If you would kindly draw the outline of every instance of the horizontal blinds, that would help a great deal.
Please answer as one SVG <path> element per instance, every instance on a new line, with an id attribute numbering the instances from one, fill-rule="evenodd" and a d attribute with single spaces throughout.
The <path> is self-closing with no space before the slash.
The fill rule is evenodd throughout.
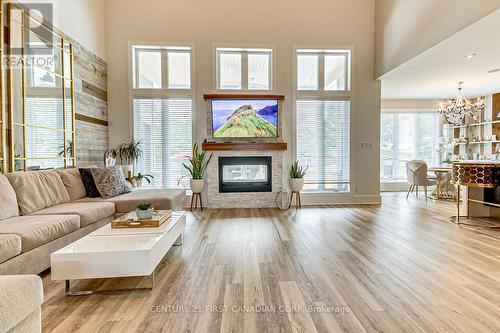
<path id="1" fill-rule="evenodd" d="M 349 191 L 350 171 L 350 144 L 349 123 L 350 101 L 316 100 L 298 100 L 296 105 L 297 111 L 297 155 L 301 164 L 309 166 L 305 179 L 305 190 L 325 190 L 343 192 Z"/>
<path id="2" fill-rule="evenodd" d="M 154 175 L 156 184 L 165 187 L 178 187 L 177 183 L 181 177 L 187 174 L 181 163 L 186 161 L 186 156 L 190 155 L 192 142 L 192 99 L 134 99 L 134 138 L 142 141 L 143 155 L 137 163 L 137 172 Z M 188 180 L 184 179 L 180 186 L 187 187 Z"/>
<path id="3" fill-rule="evenodd" d="M 55 168 L 63 166 L 63 161 L 57 158 L 61 158 L 64 150 L 64 131 L 62 99 L 57 98 L 27 97 L 26 102 L 26 156 L 28 159 L 28 167 L 32 168 L 36 167 L 45 168 Z"/>
<path id="4" fill-rule="evenodd" d="M 415 159 L 426 161 L 428 165 L 436 165 L 440 162 L 438 138 L 439 128 L 439 117 L 437 113 L 421 112 L 406 113 L 398 112 L 384 112 L 381 116 L 381 181 L 403 180 L 406 179 L 406 162 Z"/>

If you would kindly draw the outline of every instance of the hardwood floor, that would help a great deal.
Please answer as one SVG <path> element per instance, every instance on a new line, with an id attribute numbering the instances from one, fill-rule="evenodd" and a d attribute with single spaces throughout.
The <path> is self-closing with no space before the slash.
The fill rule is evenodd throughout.
<path id="1" fill-rule="evenodd" d="M 407 202 L 402 193 L 384 195 L 382 206 L 348 206 L 308 207 L 301 210 L 255 209 L 208 210 L 188 215 L 188 225 L 183 246 L 171 249 L 156 271 L 155 290 L 79 297 L 64 297 L 64 283 L 50 281 L 50 273 L 43 274 L 46 300 L 41 311 L 44 332 L 348 332 L 500 332 L 500 232 L 468 229 L 448 222 L 454 207 L 451 203 L 411 198 Z M 81 286 L 123 287 L 150 283 L 148 278 L 83 282 Z"/>

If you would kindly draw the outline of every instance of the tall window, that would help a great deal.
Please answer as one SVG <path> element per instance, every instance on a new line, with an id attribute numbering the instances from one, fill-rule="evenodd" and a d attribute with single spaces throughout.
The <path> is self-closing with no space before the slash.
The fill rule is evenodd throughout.
<path id="1" fill-rule="evenodd" d="M 272 49 L 252 49 L 230 48 L 217 48 L 216 52 L 217 64 L 217 86 L 219 90 L 272 90 Z"/>
<path id="2" fill-rule="evenodd" d="M 351 98 L 350 81 L 350 50 L 335 50 L 297 49 L 296 54 L 296 102 L 297 158 L 301 164 L 310 166 L 305 178 L 305 190 L 313 191 L 350 192 L 350 102 Z"/>
<path id="3" fill-rule="evenodd" d="M 439 164 L 438 142 L 439 132 L 439 116 L 434 112 L 406 113 L 408 112 L 383 112 L 381 116 L 381 181 L 397 181 L 406 179 L 406 162 L 412 160 L 422 160 L 426 161 L 428 165 L 435 165 Z"/>
<path id="4" fill-rule="evenodd" d="M 137 172 L 154 175 L 156 184 L 165 187 L 178 187 L 178 182 L 186 173 L 182 165 L 186 158 L 190 154 L 192 142 L 192 110 L 193 106 L 192 71 L 192 53 L 190 47 L 167 47 L 133 46 L 133 69 L 134 79 L 132 93 L 133 100 L 134 130 L 134 138 L 142 141 L 143 155 L 137 162 L 136 168 Z M 187 178 L 180 183 L 180 187 L 187 187 Z"/>

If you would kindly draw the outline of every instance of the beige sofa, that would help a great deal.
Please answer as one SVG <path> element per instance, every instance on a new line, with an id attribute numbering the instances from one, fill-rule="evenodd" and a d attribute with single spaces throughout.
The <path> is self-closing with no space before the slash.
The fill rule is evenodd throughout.
<path id="1" fill-rule="evenodd" d="M 41 277 L 34 275 L 23 275 L 21 276 L 0 276 L 0 332 L 19 333 L 30 333 L 41 332 L 41 305 L 43 301 L 43 289 Z"/>
<path id="2" fill-rule="evenodd" d="M 180 190 L 142 189 L 110 199 L 94 198 L 86 198 L 83 183 L 78 169 L 65 169 L 67 170 L 17 172 L 0 176 L 0 274 L 37 274 L 50 267 L 50 254 L 55 251 L 71 243 L 113 220 L 115 216 L 130 212 L 139 203 L 152 203 L 156 209 L 178 209 L 185 197 L 185 191 Z"/>

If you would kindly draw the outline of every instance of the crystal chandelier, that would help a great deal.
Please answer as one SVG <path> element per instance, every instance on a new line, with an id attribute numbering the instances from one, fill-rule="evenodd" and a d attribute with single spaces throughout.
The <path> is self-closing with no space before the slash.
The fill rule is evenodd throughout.
<path id="1" fill-rule="evenodd" d="M 441 102 L 438 112 L 443 115 L 449 123 L 454 124 L 461 124 L 465 116 L 472 116 L 474 120 L 477 120 L 477 115 L 478 111 L 482 111 L 485 107 L 485 103 L 484 98 L 478 97 L 476 102 L 474 103 L 465 98 L 462 92 L 462 86 L 463 82 L 459 82 L 458 90 L 458 94 L 456 99 L 449 99 L 446 105 Z"/>

